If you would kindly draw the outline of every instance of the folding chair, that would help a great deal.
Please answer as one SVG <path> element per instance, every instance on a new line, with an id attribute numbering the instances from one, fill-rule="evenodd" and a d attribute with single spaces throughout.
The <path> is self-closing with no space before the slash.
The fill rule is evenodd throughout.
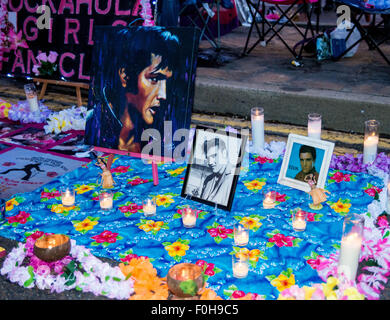
<path id="1" fill-rule="evenodd" d="M 200 27 L 201 30 L 200 39 L 206 38 L 210 43 L 216 50 L 220 50 L 220 0 L 214 0 L 210 1 L 202 0 L 193 0 L 191 1 L 184 1 L 181 8 L 179 13 L 179 17 L 184 17 L 189 19 L 194 26 Z M 217 10 L 218 27 L 217 40 L 215 38 L 213 34 L 208 25 L 212 17 L 211 13 L 214 6 L 216 6 Z M 207 11 L 203 6 L 204 2 L 208 4 Z"/>
<path id="2" fill-rule="evenodd" d="M 347 5 L 351 10 L 351 21 L 353 24 L 346 39 L 346 42 L 356 28 L 361 33 L 361 38 L 355 42 L 337 57 L 332 58 L 337 61 L 352 49 L 359 43 L 364 40 L 367 44 L 370 50 L 377 50 L 379 54 L 383 57 L 386 62 L 390 65 L 390 60 L 389 60 L 379 46 L 381 45 L 390 39 L 390 1 L 371 1 L 363 2 L 363 0 L 337 0 L 337 2 Z M 373 14 L 373 19 L 370 25 L 366 28 L 362 26 L 361 21 L 362 17 L 366 14 Z M 381 35 L 381 39 L 377 40 L 373 34 L 377 35 L 379 32 Z M 379 14 L 380 18 L 379 22 L 376 21 Z M 383 30 L 380 29 L 383 24 Z"/>
<path id="3" fill-rule="evenodd" d="M 308 32 L 311 31 L 311 37 L 314 37 L 314 32 L 311 20 L 315 5 L 320 5 L 318 0 L 247 0 L 245 1 L 250 9 L 250 13 L 252 17 L 250 26 L 243 52 L 244 55 L 249 54 L 259 43 L 263 46 L 266 46 L 275 36 L 279 38 L 284 45 L 297 60 L 302 59 L 303 48 L 305 43 L 308 38 Z M 295 48 L 291 48 L 282 36 L 281 31 L 286 25 L 293 26 L 294 28 L 302 38 L 299 54 L 296 53 Z M 275 21 L 269 21 L 265 18 L 266 14 L 265 9 L 265 3 L 271 4 L 277 8 L 282 15 Z M 303 33 L 293 20 L 296 15 L 305 10 L 308 21 Z M 250 39 L 254 28 L 256 29 L 258 37 L 257 41 L 248 49 Z M 319 14 L 320 10 L 317 10 L 316 32 L 318 33 L 319 23 Z M 286 9 L 282 9 L 281 5 L 288 5 Z M 255 18 L 260 14 L 260 19 Z M 258 24 L 261 23 L 261 30 Z M 288 16 L 291 11 L 292 15 Z M 269 27 L 265 30 L 266 25 Z M 262 20 L 259 23 L 258 20 Z"/>

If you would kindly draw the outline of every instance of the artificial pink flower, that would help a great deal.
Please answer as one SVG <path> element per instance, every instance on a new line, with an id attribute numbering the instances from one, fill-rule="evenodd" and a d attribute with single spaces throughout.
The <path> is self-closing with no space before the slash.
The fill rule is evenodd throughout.
<path id="1" fill-rule="evenodd" d="M 370 196 L 375 197 L 376 193 L 379 193 L 383 190 L 375 186 L 372 186 L 372 187 L 365 190 L 363 191 L 366 193 Z"/>
<path id="2" fill-rule="evenodd" d="M 292 236 L 285 236 L 282 234 L 278 233 L 273 236 L 273 237 L 269 239 L 269 242 L 273 242 L 279 247 L 284 247 L 282 246 L 291 247 L 293 246 L 293 240 L 296 238 Z"/>
<path id="3" fill-rule="evenodd" d="M 46 57 L 46 53 L 42 52 L 36 57 L 39 62 L 47 62 L 48 60 L 47 55 Z"/>
<path id="4" fill-rule="evenodd" d="M 16 34 L 13 28 L 11 28 L 8 34 L 8 37 L 11 44 L 10 46 L 10 50 L 14 50 L 15 51 L 20 47 L 24 48 L 28 48 L 29 47 L 24 39 L 22 39 L 22 30 L 21 30 L 17 33 Z"/>
<path id="5" fill-rule="evenodd" d="M 115 243 L 117 239 L 118 233 L 114 233 L 110 231 L 106 230 L 101 233 L 101 234 L 91 237 L 93 239 L 98 243 L 102 243 L 106 242 L 111 243 Z"/>
<path id="6" fill-rule="evenodd" d="M 135 203 L 131 203 L 131 204 L 127 206 L 123 206 L 119 207 L 119 209 L 122 213 L 126 213 L 128 212 L 132 213 L 136 213 L 137 211 L 142 209 L 143 207 Z"/>
<path id="7" fill-rule="evenodd" d="M 320 255 L 315 259 L 308 259 L 307 262 L 311 267 L 313 269 L 317 269 L 317 268 L 321 263 L 321 259 L 319 258 L 324 257 Z"/>
<path id="8" fill-rule="evenodd" d="M 124 173 L 128 172 L 128 170 L 130 166 L 119 166 L 110 170 L 112 171 L 110 172 L 115 173 Z"/>
<path id="9" fill-rule="evenodd" d="M 223 239 L 227 238 L 227 235 L 233 233 L 233 229 L 226 229 L 224 226 L 220 225 L 216 228 L 212 228 L 208 230 L 209 234 L 213 237 L 218 237 L 218 236 Z"/>
<path id="10" fill-rule="evenodd" d="M 278 192 L 276 192 L 276 199 L 274 199 L 278 202 L 284 202 L 286 201 L 285 196 L 286 198 L 286 194 L 281 194 Z"/>
<path id="11" fill-rule="evenodd" d="M 377 220 L 378 226 L 381 227 L 388 227 L 389 225 L 389 224 L 385 216 L 379 216 Z"/>
<path id="12" fill-rule="evenodd" d="M 132 180 L 127 183 L 130 184 L 133 186 L 141 184 L 148 182 L 150 181 L 148 179 L 136 178 Z"/>
<path id="13" fill-rule="evenodd" d="M 135 258 L 135 259 L 139 258 L 138 255 L 134 254 L 129 254 L 124 258 L 119 259 L 123 262 L 129 262 L 133 259 Z"/>
<path id="14" fill-rule="evenodd" d="M 310 212 L 306 212 L 307 221 L 310 222 L 315 221 L 315 219 L 316 213 Z"/>
<path id="15" fill-rule="evenodd" d="M 58 56 L 58 53 L 54 51 L 50 51 L 48 57 L 47 56 L 47 61 L 51 63 L 55 63 L 56 60 Z"/>
<path id="16" fill-rule="evenodd" d="M 254 160 L 257 162 L 260 162 L 261 164 L 268 163 L 266 162 L 271 163 L 274 161 L 272 159 L 265 157 L 258 156 L 258 158 L 257 156 Z"/>
<path id="17" fill-rule="evenodd" d="M 211 267 L 210 264 L 206 269 L 204 273 L 206 274 L 204 275 L 213 276 L 215 274 L 214 270 L 214 266 Z"/>
<path id="18" fill-rule="evenodd" d="M 19 211 L 21 212 L 17 215 L 9 217 L 6 217 L 8 221 L 8 223 L 12 224 L 13 223 L 17 223 L 24 224 L 26 223 L 28 218 L 30 215 L 31 214 L 24 211 Z"/>
<path id="19" fill-rule="evenodd" d="M 232 294 L 232 298 L 236 298 L 235 299 L 241 298 L 245 296 L 245 293 L 243 291 L 239 290 L 235 290 Z"/>
<path id="20" fill-rule="evenodd" d="M 37 77 L 40 73 L 38 69 L 42 66 L 39 64 L 35 64 L 32 69 L 33 72 Z"/>
<path id="21" fill-rule="evenodd" d="M 41 191 L 41 198 L 45 198 L 50 199 L 58 197 L 62 196 L 61 195 L 59 191 L 51 192 L 47 192 L 43 191 L 42 193 Z"/>
<path id="22" fill-rule="evenodd" d="M 199 260 L 194 264 L 198 265 L 203 268 L 204 266 L 205 264 L 206 266 L 207 262 L 203 260 Z"/>

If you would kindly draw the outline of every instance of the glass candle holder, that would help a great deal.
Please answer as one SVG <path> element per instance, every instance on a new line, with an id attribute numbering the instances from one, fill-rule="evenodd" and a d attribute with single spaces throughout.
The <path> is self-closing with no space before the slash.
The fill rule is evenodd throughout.
<path id="1" fill-rule="evenodd" d="M 234 227 L 234 244 L 238 246 L 245 246 L 248 244 L 249 240 L 249 228 L 248 228 L 243 225 L 239 223 L 237 223 Z"/>
<path id="2" fill-rule="evenodd" d="M 245 278 L 247 277 L 249 269 L 249 258 L 246 256 L 238 254 L 234 254 L 233 256 L 232 254 L 232 264 L 233 276 L 236 278 L 241 278 L 239 279 Z"/>
<path id="3" fill-rule="evenodd" d="M 264 109 L 260 107 L 255 107 L 251 109 L 251 120 L 252 136 L 253 150 L 255 153 L 259 153 L 264 147 Z"/>
<path id="4" fill-rule="evenodd" d="M 351 213 L 347 215 L 344 219 L 343 224 L 343 230 L 342 235 L 340 252 L 338 264 L 338 271 L 339 275 L 343 274 L 348 279 L 354 281 L 356 277 L 357 269 L 358 271 L 359 260 L 363 238 L 364 222 L 364 218 L 356 214 Z"/>
<path id="5" fill-rule="evenodd" d="M 369 121 L 365 121 L 364 142 L 363 158 L 363 162 L 364 164 L 371 163 L 376 160 L 379 137 L 379 122 L 376 120 L 367 120 Z"/>
<path id="6" fill-rule="evenodd" d="M 197 211 L 189 207 L 187 207 L 183 209 L 182 214 L 182 222 L 184 227 L 188 228 L 192 228 L 196 226 L 197 215 Z"/>
<path id="7" fill-rule="evenodd" d="M 296 231 L 304 231 L 306 228 L 307 223 L 306 220 L 307 214 L 299 208 L 298 208 L 292 211 L 292 226 L 295 232 Z"/>
<path id="8" fill-rule="evenodd" d="M 33 82 L 28 84 L 24 85 L 24 88 L 27 100 L 29 103 L 31 113 L 32 112 L 40 111 L 39 110 L 37 94 L 37 90 Z"/>
<path id="9" fill-rule="evenodd" d="M 100 208 L 105 211 L 108 211 L 112 210 L 113 206 L 113 193 L 110 191 L 104 191 L 99 194 L 99 198 Z"/>
<path id="10" fill-rule="evenodd" d="M 308 115 L 308 137 L 314 138 L 317 139 L 321 139 L 321 131 L 322 121 L 322 117 L 320 114 L 316 113 L 311 113 L 309 114 Z"/>
<path id="11" fill-rule="evenodd" d="M 70 207 L 74 206 L 75 202 L 75 190 L 71 187 L 64 187 L 61 191 L 61 197 L 62 205 L 65 207 Z"/>
<path id="12" fill-rule="evenodd" d="M 263 208 L 266 209 L 271 209 L 275 207 L 276 203 L 276 191 L 269 190 L 271 191 L 265 191 L 263 198 Z"/>
<path id="13" fill-rule="evenodd" d="M 156 215 L 156 204 L 155 197 L 151 197 L 153 198 L 148 198 L 144 200 L 143 201 L 143 210 L 144 214 L 146 217 L 150 217 Z"/>

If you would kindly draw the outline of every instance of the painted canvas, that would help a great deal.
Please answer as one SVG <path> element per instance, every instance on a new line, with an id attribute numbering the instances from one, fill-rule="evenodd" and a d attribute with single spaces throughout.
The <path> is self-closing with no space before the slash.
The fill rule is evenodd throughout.
<path id="1" fill-rule="evenodd" d="M 167 156 L 164 151 L 173 149 L 185 140 L 185 135 L 175 140 L 175 133 L 180 129 L 189 129 L 193 103 L 197 56 L 200 35 L 198 29 L 190 27 L 102 27 L 95 28 L 93 56 L 86 128 L 85 133 L 85 144 L 112 149 L 141 153 L 148 143 L 160 142 L 161 155 Z"/>

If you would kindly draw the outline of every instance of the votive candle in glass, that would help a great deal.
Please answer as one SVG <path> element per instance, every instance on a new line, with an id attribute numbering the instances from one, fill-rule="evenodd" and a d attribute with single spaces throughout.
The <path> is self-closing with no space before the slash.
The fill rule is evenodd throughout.
<path id="1" fill-rule="evenodd" d="M 374 162 L 376 158 L 379 139 L 379 122 L 376 120 L 367 120 L 369 121 L 365 121 L 364 142 L 363 159 L 363 163 L 366 164 Z"/>
<path id="2" fill-rule="evenodd" d="M 306 228 L 307 223 L 306 222 L 306 212 L 305 212 L 300 209 L 297 209 L 292 212 L 293 213 L 292 220 L 292 224 L 294 231 L 304 231 Z"/>
<path id="3" fill-rule="evenodd" d="M 264 109 L 260 107 L 255 107 L 251 109 L 251 119 L 252 137 L 253 149 L 254 153 L 259 153 L 264 147 Z"/>
<path id="4" fill-rule="evenodd" d="M 73 188 L 69 187 L 64 187 L 61 191 L 61 197 L 62 205 L 65 207 L 69 207 L 74 206 L 75 202 L 75 191 Z"/>
<path id="5" fill-rule="evenodd" d="M 339 275 L 343 274 L 349 280 L 355 281 L 358 268 L 363 238 L 364 222 L 364 218 L 356 214 L 349 214 L 344 218 L 340 252 L 338 264 L 338 271 Z"/>
<path id="6" fill-rule="evenodd" d="M 245 246 L 248 244 L 249 240 L 249 229 L 243 225 L 239 223 L 237 223 L 234 227 L 234 244 L 238 246 Z"/>
<path id="7" fill-rule="evenodd" d="M 37 94 L 37 91 L 35 86 L 34 83 L 30 83 L 25 85 L 24 84 L 24 88 L 27 100 L 29 103 L 31 113 L 32 112 L 40 111 L 39 110 Z"/>
<path id="8" fill-rule="evenodd" d="M 187 228 L 191 228 L 195 227 L 197 218 L 197 211 L 189 207 L 187 207 L 182 210 L 182 220 L 183 226 Z"/>
<path id="9" fill-rule="evenodd" d="M 104 191 L 99 194 L 100 209 L 108 211 L 111 210 L 113 207 L 113 193 L 109 191 Z"/>
<path id="10" fill-rule="evenodd" d="M 241 278 L 239 279 L 245 278 L 247 277 L 249 269 L 249 261 L 247 256 L 239 254 L 233 254 L 232 257 L 232 264 L 233 276 L 236 278 Z"/>
<path id="11" fill-rule="evenodd" d="M 316 113 L 311 113 L 309 114 L 308 115 L 308 137 L 310 137 L 316 139 L 321 139 L 321 131 L 322 121 L 322 117 L 320 114 Z"/>
<path id="12" fill-rule="evenodd" d="M 156 202 L 154 197 L 150 198 L 148 198 L 143 201 L 143 211 L 145 216 L 148 217 L 154 216 L 156 213 Z"/>
<path id="13" fill-rule="evenodd" d="M 276 203 L 276 192 L 274 191 L 269 191 L 265 193 L 263 201 L 263 208 L 266 209 L 271 209 L 275 207 Z"/>

